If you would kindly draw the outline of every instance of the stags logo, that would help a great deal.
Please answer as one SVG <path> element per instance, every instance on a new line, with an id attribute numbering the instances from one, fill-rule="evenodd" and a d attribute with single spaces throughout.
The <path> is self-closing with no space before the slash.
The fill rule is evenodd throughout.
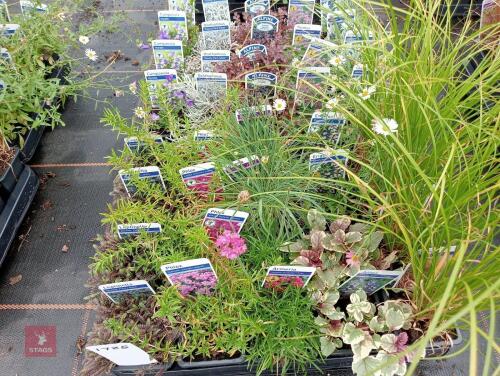
<path id="1" fill-rule="evenodd" d="M 25 326 L 25 357 L 55 357 L 57 353 L 56 350 L 56 326 Z"/>

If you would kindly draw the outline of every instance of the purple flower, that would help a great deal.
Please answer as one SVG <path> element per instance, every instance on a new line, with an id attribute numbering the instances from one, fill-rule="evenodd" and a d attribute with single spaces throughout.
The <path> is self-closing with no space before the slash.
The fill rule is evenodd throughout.
<path id="1" fill-rule="evenodd" d="M 179 91 L 177 90 L 173 92 L 174 96 L 181 99 L 184 99 L 185 95 L 186 94 L 182 91 Z"/>
<path id="2" fill-rule="evenodd" d="M 170 39 L 169 35 L 167 30 L 160 30 L 160 33 L 158 39 Z"/>
<path id="3" fill-rule="evenodd" d="M 175 78 L 174 75 L 170 74 L 168 74 L 167 76 L 166 74 L 166 79 L 167 83 L 171 83 L 174 79 Z"/>
<path id="4" fill-rule="evenodd" d="M 150 114 L 150 119 L 155 122 L 159 120 L 160 118 L 161 117 L 157 114 L 153 112 L 153 113 Z"/>
<path id="5" fill-rule="evenodd" d="M 188 107 L 192 107 L 194 105 L 194 101 L 191 99 L 186 99 L 186 104 Z"/>
<path id="6" fill-rule="evenodd" d="M 149 44 L 143 43 L 142 42 L 139 46 L 139 48 L 143 50 L 147 50 L 151 48 Z"/>

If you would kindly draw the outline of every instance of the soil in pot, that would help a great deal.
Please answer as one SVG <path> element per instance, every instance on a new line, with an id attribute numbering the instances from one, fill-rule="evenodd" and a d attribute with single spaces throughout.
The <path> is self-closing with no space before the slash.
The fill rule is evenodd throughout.
<path id="1" fill-rule="evenodd" d="M 0 175 L 4 175 L 3 174 L 9 167 L 10 169 L 12 159 L 13 159 L 15 154 L 15 150 L 11 148 L 5 147 L 1 147 L 0 145 Z"/>

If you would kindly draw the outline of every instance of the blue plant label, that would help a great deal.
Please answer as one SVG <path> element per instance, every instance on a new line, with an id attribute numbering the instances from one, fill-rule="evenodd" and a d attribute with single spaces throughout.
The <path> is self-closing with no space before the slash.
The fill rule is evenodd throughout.
<path id="1" fill-rule="evenodd" d="M 211 239 L 215 239 L 226 230 L 239 233 L 244 225 L 249 216 L 249 213 L 241 211 L 237 211 L 232 209 L 226 209 L 212 208 L 207 211 L 203 221 L 203 225 L 206 229 Z"/>
<path id="2" fill-rule="evenodd" d="M 151 103 L 153 108 L 158 108 L 157 99 L 158 101 L 157 92 L 158 94 L 158 89 L 171 83 L 177 81 L 177 71 L 174 69 L 157 69 L 153 70 L 148 70 L 144 72 L 145 79 L 148 86 L 150 97 Z"/>
<path id="3" fill-rule="evenodd" d="M 9 52 L 6 48 L 0 48 L 0 59 L 1 59 L 9 63 L 13 62 L 12 61 L 12 58 L 10 53 Z"/>
<path id="4" fill-rule="evenodd" d="M 185 11 L 172 10 L 167 11 L 158 11 L 158 22 L 161 33 L 169 39 L 174 40 L 179 40 L 188 39 L 187 20 Z"/>
<path id="5" fill-rule="evenodd" d="M 228 50 L 231 46 L 230 25 L 230 21 L 206 21 L 201 24 L 202 37 L 203 45 L 205 50 Z"/>
<path id="6" fill-rule="evenodd" d="M 311 154 L 309 160 L 309 168 L 311 172 L 319 173 L 323 177 L 333 179 L 341 179 L 345 178 L 345 167 L 348 161 L 347 154 L 344 150 L 338 150 L 336 151 L 325 151 Z"/>
<path id="7" fill-rule="evenodd" d="M 185 296 L 201 294 L 204 295 L 211 295 L 215 290 L 218 279 L 214 269 L 209 259 L 205 258 L 198 258 L 200 259 L 195 259 L 162 265 L 160 270 L 164 273 L 171 285 L 176 287 L 179 291 L 181 295 Z"/>
<path id="8" fill-rule="evenodd" d="M 438 254 L 443 255 L 448 254 L 453 257 L 455 255 L 457 246 L 454 245 L 447 248 L 443 247 L 439 247 L 436 251 Z M 430 247 L 432 248 L 429 248 L 429 255 L 431 255 L 432 256 L 434 252 L 434 248 Z M 420 249 L 419 252 L 420 253 L 421 253 Z"/>
<path id="9" fill-rule="evenodd" d="M 120 303 L 123 299 L 127 297 L 142 298 L 155 294 L 155 292 L 146 280 L 134 280 L 134 281 L 120 282 L 116 283 L 106 284 L 98 286 L 98 289 L 105 295 L 114 303 Z"/>
<path id="10" fill-rule="evenodd" d="M 252 90 L 266 97 L 275 95 L 277 80 L 277 75 L 273 73 L 269 72 L 253 72 L 245 75 L 245 90 Z"/>
<path id="11" fill-rule="evenodd" d="M 124 139 L 124 143 L 125 145 L 131 152 L 136 153 L 140 151 L 143 144 L 139 141 L 138 137 L 132 136 L 133 137 L 128 137 Z M 165 140 L 162 135 L 153 135 L 153 142 L 156 144 L 162 144 L 166 141 Z"/>
<path id="12" fill-rule="evenodd" d="M 253 154 L 252 156 L 239 159 L 224 167 L 223 170 L 232 181 L 235 177 L 236 179 L 237 174 L 243 172 L 241 171 L 247 170 L 259 165 L 261 163 L 259 157 Z"/>
<path id="13" fill-rule="evenodd" d="M 244 3 L 244 8 L 246 13 L 247 13 L 251 16 L 249 17 L 254 17 L 258 15 L 267 14 L 269 14 L 270 10 L 270 0 L 246 0 Z"/>
<path id="14" fill-rule="evenodd" d="M 134 224 L 119 224 L 117 227 L 117 231 L 119 239 L 123 239 L 127 237 L 140 235 L 141 233 L 152 234 L 161 233 L 162 229 L 160 223 L 136 223 Z"/>
<path id="15" fill-rule="evenodd" d="M 315 133 L 319 134 L 322 138 L 335 144 L 339 142 L 341 130 L 346 123 L 346 119 L 341 114 L 333 112 L 327 112 L 315 111 L 312 115 L 308 131 L 308 133 Z"/>
<path id="16" fill-rule="evenodd" d="M 194 141 L 202 142 L 214 140 L 216 138 L 214 132 L 207 130 L 199 130 L 194 132 Z"/>
<path id="17" fill-rule="evenodd" d="M 5 21 L 10 22 L 10 16 L 8 8 L 8 5 L 6 0 L 0 0 L 0 20 L 4 20 Z"/>
<path id="18" fill-rule="evenodd" d="M 228 0 L 202 0 L 202 3 L 205 21 L 220 21 L 222 20 L 230 22 L 231 21 Z"/>
<path id="19" fill-rule="evenodd" d="M 373 40 L 373 33 L 369 30 L 367 35 L 366 32 L 364 35 L 360 33 L 356 33 L 352 30 L 347 30 L 344 34 L 344 44 L 349 44 L 363 42 L 363 41 L 372 42 Z"/>
<path id="20" fill-rule="evenodd" d="M 321 24 L 323 28 L 326 28 L 327 24 L 327 20 L 328 14 L 337 9 L 336 8 L 335 1 L 333 0 L 320 0 L 320 10 Z"/>
<path id="21" fill-rule="evenodd" d="M 7 37 L 11 37 L 12 36 L 20 29 L 20 25 L 18 24 L 0 24 L 0 35 Z"/>
<path id="22" fill-rule="evenodd" d="M 360 289 L 364 290 L 368 296 L 385 287 L 394 286 L 400 278 L 404 272 L 404 270 L 387 271 L 388 270 L 361 270 L 346 281 L 339 287 L 339 291 L 342 296 L 348 296 Z"/>
<path id="23" fill-rule="evenodd" d="M 190 191 L 201 192 L 208 192 L 211 181 L 216 169 L 214 163 L 208 162 L 187 167 L 180 169 L 179 173 L 183 182 Z"/>
<path id="24" fill-rule="evenodd" d="M 288 4 L 288 18 L 291 19 L 294 24 L 300 23 L 305 24 L 311 24 L 313 20 L 315 3 L 315 0 L 290 0 Z"/>
<path id="25" fill-rule="evenodd" d="M 137 192 L 137 188 L 132 182 L 132 177 L 137 176 L 141 180 L 148 180 L 152 184 L 156 184 L 161 186 L 163 190 L 167 190 L 163 180 L 160 170 L 157 166 L 148 166 L 146 167 L 142 167 L 134 168 L 127 170 L 120 170 L 118 174 L 129 196 L 131 196 Z"/>
<path id="26" fill-rule="evenodd" d="M 347 30 L 353 27 L 353 22 L 355 18 L 356 13 L 355 9 L 347 9 L 343 10 L 337 10 L 327 15 L 326 23 L 327 27 L 327 38 L 331 40 L 335 39 Z"/>
<path id="27" fill-rule="evenodd" d="M 156 69 L 179 69 L 184 61 L 183 46 L 182 41 L 178 40 L 152 40 L 152 47 Z"/>
<path id="28" fill-rule="evenodd" d="M 231 54 L 230 50 L 202 50 L 201 53 L 201 66 L 203 72 L 213 72 L 217 64 L 225 63 L 230 61 L 230 54 Z"/>
<path id="29" fill-rule="evenodd" d="M 258 15 L 253 18 L 252 21 L 251 35 L 251 39 L 260 39 L 269 38 L 267 39 L 273 38 L 278 31 L 279 23 L 279 19 L 273 16 L 269 15 Z"/>
<path id="30" fill-rule="evenodd" d="M 272 266 L 268 268 L 264 281 L 262 283 L 262 287 L 281 290 L 289 286 L 300 288 L 305 287 L 309 282 L 315 273 L 316 269 L 315 267 L 298 266 Z"/>
<path id="31" fill-rule="evenodd" d="M 0 79 L 0 90 L 4 90 L 7 86 L 5 82 L 6 81 L 4 81 Z"/>
<path id="32" fill-rule="evenodd" d="M 199 72 L 194 75 L 195 83 L 195 87 L 198 92 L 206 98 L 210 98 L 214 100 L 218 100 L 222 97 L 225 97 L 227 90 L 227 76 L 225 73 L 203 72 Z"/>
<path id="33" fill-rule="evenodd" d="M 256 118 L 264 116 L 264 117 L 272 115 L 272 107 L 269 105 L 262 105 L 258 106 L 253 106 L 240 109 L 236 110 L 235 114 L 237 122 L 240 123 L 247 120 Z"/>
<path id="34" fill-rule="evenodd" d="M 303 57 L 301 62 L 306 63 L 311 66 L 318 65 L 324 66 L 329 64 L 328 61 L 334 51 L 338 50 L 338 45 L 323 39 L 312 37 Z"/>
<path id="35" fill-rule="evenodd" d="M 304 44 L 310 42 L 312 38 L 320 38 L 322 29 L 320 25 L 302 24 L 297 24 L 294 26 L 293 37 L 292 45 L 299 44 Z"/>
<path id="36" fill-rule="evenodd" d="M 315 98 L 319 96 L 324 90 L 323 86 L 330 73 L 330 67 L 307 67 L 298 70 L 296 81 L 295 102 L 313 103 Z"/>
<path id="37" fill-rule="evenodd" d="M 259 53 L 262 54 L 267 55 L 267 49 L 265 45 L 261 44 L 251 44 L 244 47 L 240 50 L 239 49 L 238 55 L 240 58 L 245 57 L 249 59 L 250 60 L 254 60 Z"/>
<path id="38" fill-rule="evenodd" d="M 360 81 L 363 75 L 363 65 L 361 64 L 355 64 L 353 67 L 351 75 L 352 78 Z"/>
<path id="39" fill-rule="evenodd" d="M 21 10 L 23 15 L 26 16 L 32 14 L 33 12 L 38 13 L 43 13 L 47 12 L 48 6 L 45 4 L 35 2 L 31 1 L 25 1 L 21 0 L 20 3 Z"/>

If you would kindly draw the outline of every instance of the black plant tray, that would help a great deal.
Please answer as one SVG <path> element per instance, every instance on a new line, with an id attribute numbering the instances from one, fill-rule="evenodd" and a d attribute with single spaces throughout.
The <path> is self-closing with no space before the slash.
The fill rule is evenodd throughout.
<path id="1" fill-rule="evenodd" d="M 167 368 L 161 368 L 161 365 L 148 366 L 148 368 L 134 367 L 114 367 L 112 371 L 114 375 L 119 376 L 133 375 L 139 371 L 148 370 L 143 376 L 158 376 L 162 375 L 169 376 L 252 376 L 256 374 L 256 364 L 250 369 L 247 362 L 236 364 L 231 364 L 216 366 L 207 366 L 207 362 L 196 362 L 191 364 L 199 363 L 200 368 L 186 368 L 180 367 L 177 363 Z M 353 355 L 351 349 L 339 349 L 322 363 L 318 362 L 319 369 L 310 366 L 306 371 L 301 373 L 309 376 L 333 374 L 342 375 L 344 370 L 350 370 L 353 362 Z M 463 340 L 461 332 L 457 329 L 451 344 L 443 341 L 436 341 L 431 345 L 426 348 L 426 357 L 441 356 L 445 354 L 453 347 L 459 346 Z M 298 375 L 293 369 L 283 373 L 275 369 L 261 373 L 262 376 L 288 375 Z M 213 361 L 216 363 L 222 361 Z"/>
<path id="2" fill-rule="evenodd" d="M 21 153 L 18 148 L 14 148 L 15 152 L 14 156 L 9 166 L 0 177 L 0 197 L 2 197 L 6 202 L 15 188 L 17 184 L 19 178 L 25 166 L 24 165 L 21 159 Z"/>
<path id="3" fill-rule="evenodd" d="M 10 246 L 15 237 L 18 230 L 21 225 L 23 220 L 36 193 L 39 185 L 39 180 L 37 175 L 27 166 L 25 166 L 18 180 L 16 185 L 9 198 L 5 202 L 0 214 L 0 266 L 6 256 Z"/>

